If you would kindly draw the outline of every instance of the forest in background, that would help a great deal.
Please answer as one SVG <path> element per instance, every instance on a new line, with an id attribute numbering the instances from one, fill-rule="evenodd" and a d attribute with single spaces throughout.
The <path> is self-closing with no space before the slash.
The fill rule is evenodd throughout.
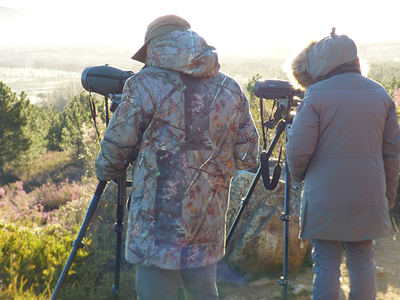
<path id="1" fill-rule="evenodd" d="M 86 66 L 107 63 L 128 70 L 138 71 L 142 66 L 126 59 L 132 53 L 113 50 L 86 49 L 86 51 L 70 49 L 55 53 L 46 48 L 41 51 L 37 49 L 0 49 L 0 236 L 0 299 L 48 299 L 53 289 L 71 248 L 73 240 L 84 218 L 87 207 L 97 182 L 94 173 L 94 160 L 99 150 L 99 142 L 105 130 L 104 98 L 92 94 L 97 110 L 96 122 L 99 135 L 94 128 L 89 105 L 90 95 L 80 87 L 80 74 Z M 112 286 L 114 243 L 108 242 L 114 239 L 114 232 L 105 219 L 114 219 L 112 203 L 104 203 L 99 209 L 99 214 L 86 241 L 86 246 L 80 250 L 62 291 L 62 299 L 110 299 L 108 289 Z M 253 88 L 255 81 L 261 77 L 288 79 L 282 68 L 283 58 L 262 58 L 243 59 L 226 57 L 221 60 L 222 71 L 232 75 L 241 83 L 250 101 L 254 119 L 259 121 L 258 101 L 254 95 Z M 369 77 L 383 84 L 395 100 L 400 101 L 400 62 L 377 60 L 369 64 Z M 23 90 L 38 86 L 42 88 L 38 93 L 40 100 L 34 103 Z M 123 271 L 125 280 L 132 280 L 132 272 L 126 267 Z M 22 70 L 32 70 L 32 79 L 24 81 L 30 74 L 19 73 Z M 129 287 L 122 293 L 133 294 L 132 285 L 124 284 Z M 47 79 L 43 81 L 36 71 L 42 72 Z M 18 86 L 19 93 L 15 92 L 13 86 Z M 16 74 L 11 80 L 9 74 Z"/>

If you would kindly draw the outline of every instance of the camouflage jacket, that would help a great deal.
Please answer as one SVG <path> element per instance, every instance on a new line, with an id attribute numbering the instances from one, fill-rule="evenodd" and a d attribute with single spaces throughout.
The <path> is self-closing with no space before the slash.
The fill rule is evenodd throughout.
<path id="1" fill-rule="evenodd" d="M 101 150 L 96 160 L 96 171 L 99 179 L 109 180 L 118 176 L 124 169 L 125 162 L 137 160 L 133 171 L 133 187 L 129 210 L 129 223 L 126 240 L 126 259 L 132 263 L 168 269 L 195 268 L 215 263 L 223 257 L 225 242 L 225 225 L 230 183 L 236 169 L 246 169 L 256 166 L 258 162 L 258 135 L 250 113 L 248 100 L 238 84 L 231 78 L 220 72 L 217 55 L 203 39 L 193 31 L 175 31 L 150 41 L 145 68 L 127 80 L 123 91 L 122 102 L 113 114 L 101 145 Z"/>

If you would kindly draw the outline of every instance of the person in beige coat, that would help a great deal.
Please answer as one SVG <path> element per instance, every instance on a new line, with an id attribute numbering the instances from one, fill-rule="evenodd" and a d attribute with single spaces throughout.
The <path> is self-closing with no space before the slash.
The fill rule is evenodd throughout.
<path id="1" fill-rule="evenodd" d="M 372 247 L 372 240 L 394 234 L 395 230 L 390 214 L 395 202 L 398 180 L 400 144 L 400 131 L 394 102 L 380 84 L 361 75 L 356 45 L 351 39 L 344 35 L 339 36 L 333 33 L 328 37 L 312 43 L 293 60 L 292 69 L 294 77 L 306 90 L 304 98 L 301 102 L 288 134 L 287 149 L 287 158 L 290 174 L 295 181 L 304 181 L 301 214 L 301 230 L 300 235 L 302 239 L 311 239 L 313 250 L 312 256 L 314 263 L 313 299 L 335 300 L 339 299 L 339 291 L 340 267 L 343 247 L 345 252 L 347 265 L 350 275 L 350 287 L 349 300 L 375 300 L 376 291 L 374 253 Z"/>

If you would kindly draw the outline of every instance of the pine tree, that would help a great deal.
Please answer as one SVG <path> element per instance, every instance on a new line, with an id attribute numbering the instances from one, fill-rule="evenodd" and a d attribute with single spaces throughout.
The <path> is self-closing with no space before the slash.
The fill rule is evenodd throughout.
<path id="1" fill-rule="evenodd" d="M 83 144 L 83 136 L 85 132 L 84 128 L 84 124 L 93 124 L 91 112 L 89 104 L 89 95 L 82 93 L 80 95 L 72 98 L 65 107 L 63 112 L 64 116 L 64 121 L 62 131 L 62 148 L 65 150 L 69 149 L 73 150 L 74 154 L 78 156 L 82 154 L 85 148 Z M 97 112 L 95 117 L 105 123 L 105 113 L 104 104 L 99 101 L 98 99 L 94 98 Z"/>
<path id="2" fill-rule="evenodd" d="M 54 151 L 61 151 L 62 149 L 61 145 L 62 139 L 62 128 L 64 124 L 63 119 L 64 121 L 63 116 L 61 112 L 56 109 L 52 107 L 49 107 L 47 111 L 47 118 L 49 125 L 49 129 L 45 138 L 46 138 L 47 144 L 47 150 Z"/>
<path id="3" fill-rule="evenodd" d="M 26 136 L 26 132 L 24 132 L 24 128 L 27 124 L 27 119 L 23 109 L 27 107 L 27 99 L 23 96 L 20 100 L 16 94 L 2 82 L 0 82 L 0 176 L 2 176 L 4 167 L 6 164 L 20 157 L 27 152 L 31 144 L 31 140 Z"/>
<path id="4" fill-rule="evenodd" d="M 50 127 L 50 123 L 48 119 L 48 109 L 46 108 L 40 107 L 31 103 L 26 94 L 23 92 L 19 95 L 20 101 L 23 105 L 23 113 L 26 119 L 26 125 L 22 129 L 24 135 L 30 140 L 29 145 L 29 151 L 24 153 L 23 157 L 26 162 L 38 157 L 47 151 L 47 142 L 46 137 L 48 133 Z"/>

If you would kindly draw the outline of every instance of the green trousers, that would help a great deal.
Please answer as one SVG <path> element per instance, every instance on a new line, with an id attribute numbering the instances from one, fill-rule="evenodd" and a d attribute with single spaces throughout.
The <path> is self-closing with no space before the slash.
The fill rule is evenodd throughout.
<path id="1" fill-rule="evenodd" d="M 136 265 L 136 292 L 139 300 L 177 300 L 180 281 L 185 291 L 185 296 L 186 300 L 214 300 L 218 299 L 218 292 L 216 284 L 216 273 L 217 265 L 213 264 L 205 267 L 181 270 L 167 270 L 154 267 L 145 267 L 140 265 Z"/>

